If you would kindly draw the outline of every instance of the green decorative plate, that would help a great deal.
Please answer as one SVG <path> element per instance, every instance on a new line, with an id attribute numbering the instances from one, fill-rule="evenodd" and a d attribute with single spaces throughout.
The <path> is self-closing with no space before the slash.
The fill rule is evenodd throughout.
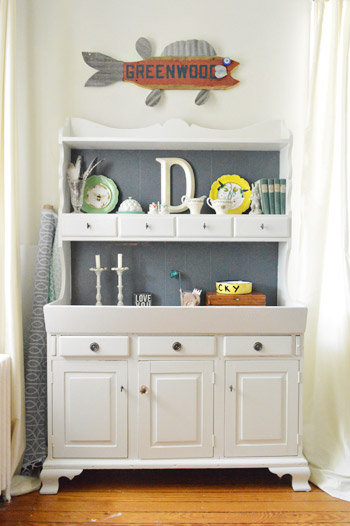
<path id="1" fill-rule="evenodd" d="M 109 213 L 114 209 L 118 201 L 119 191 L 113 180 L 103 175 L 95 175 L 87 178 L 84 193 L 84 197 L 82 210 L 87 213 Z"/>

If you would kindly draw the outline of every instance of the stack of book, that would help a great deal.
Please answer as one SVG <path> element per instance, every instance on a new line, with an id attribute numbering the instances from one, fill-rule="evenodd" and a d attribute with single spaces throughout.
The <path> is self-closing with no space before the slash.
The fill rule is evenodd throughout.
<path id="1" fill-rule="evenodd" d="M 259 191 L 260 191 L 261 206 L 263 214 L 286 214 L 286 179 L 260 179 L 258 182 Z"/>

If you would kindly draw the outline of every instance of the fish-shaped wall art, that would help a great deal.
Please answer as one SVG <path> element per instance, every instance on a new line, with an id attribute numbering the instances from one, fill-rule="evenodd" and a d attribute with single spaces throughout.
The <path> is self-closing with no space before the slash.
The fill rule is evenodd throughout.
<path id="1" fill-rule="evenodd" d="M 239 81 L 231 77 L 231 73 L 240 63 L 227 57 L 220 57 L 209 43 L 203 40 L 196 40 L 178 41 L 170 44 L 165 48 L 160 56 L 152 56 L 152 46 L 146 38 L 140 37 L 136 43 L 136 49 L 143 60 L 134 62 L 125 62 L 117 60 L 98 52 L 83 52 L 83 57 L 86 63 L 98 71 L 88 79 L 85 85 L 99 87 L 109 85 L 118 81 L 130 82 L 153 91 L 146 97 L 146 105 L 155 106 L 160 100 L 162 90 L 200 90 L 195 100 L 196 105 L 203 105 L 209 97 L 209 90 L 220 90 L 233 88 Z"/>

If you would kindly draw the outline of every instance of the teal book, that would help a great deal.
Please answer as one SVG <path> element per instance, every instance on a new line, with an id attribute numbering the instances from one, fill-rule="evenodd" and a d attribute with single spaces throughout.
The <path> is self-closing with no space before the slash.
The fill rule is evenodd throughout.
<path id="1" fill-rule="evenodd" d="M 280 179 L 280 202 L 281 214 L 285 214 L 286 212 L 286 179 Z"/>
<path id="2" fill-rule="evenodd" d="M 269 202 L 270 214 L 275 214 L 275 207 L 274 188 L 274 179 L 269 179 L 267 180 L 268 184 L 268 194 Z"/>
<path id="3" fill-rule="evenodd" d="M 275 210 L 275 214 L 281 214 L 280 197 L 280 180 L 278 179 L 274 179 L 274 198 Z"/>
<path id="4" fill-rule="evenodd" d="M 261 202 L 262 210 L 263 214 L 270 214 L 269 200 L 268 193 L 268 180 L 266 179 L 260 179 L 259 182 L 259 186 L 261 198 Z"/>

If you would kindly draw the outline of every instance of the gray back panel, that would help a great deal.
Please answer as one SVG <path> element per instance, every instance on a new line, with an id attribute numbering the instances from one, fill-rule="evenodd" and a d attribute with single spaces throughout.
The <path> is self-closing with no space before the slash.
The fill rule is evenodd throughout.
<path id="1" fill-rule="evenodd" d="M 183 290 L 192 290 L 195 286 L 207 291 L 214 291 L 216 281 L 239 279 L 252 281 L 254 289 L 267 295 L 267 305 L 276 305 L 278 243 L 211 243 L 207 242 L 187 243 L 156 242 L 152 243 L 92 242 L 72 242 L 72 304 L 81 305 L 93 305 L 96 301 L 96 275 L 88 269 L 95 266 L 95 254 L 101 254 L 101 265 L 109 269 L 117 265 L 117 253 L 123 253 L 123 264 L 130 269 L 124 273 L 123 280 L 124 305 L 132 305 L 132 294 L 136 292 L 152 292 L 154 305 L 179 305 L 179 282 L 177 278 L 170 278 L 169 274 L 171 270 L 179 270 L 182 275 Z M 117 274 L 109 270 L 102 274 L 102 287 L 103 305 L 117 305 Z M 203 292 L 202 299 L 206 296 Z"/>
<path id="2" fill-rule="evenodd" d="M 203 195 L 209 196 L 210 189 L 213 182 L 223 175 L 230 174 L 236 174 L 247 180 L 250 184 L 261 178 L 279 178 L 279 152 L 246 151 L 180 151 L 166 150 L 160 151 L 146 150 L 72 150 L 72 158 L 73 162 L 79 154 L 83 156 L 83 163 L 85 167 L 96 157 L 106 160 L 97 167 L 97 174 L 102 174 L 114 180 L 119 190 L 119 199 L 116 210 L 122 201 L 131 196 L 139 202 L 147 213 L 149 203 L 160 201 L 161 193 L 160 163 L 154 160 L 158 157 L 179 157 L 188 161 L 193 168 L 196 186 L 195 195 L 199 197 Z M 181 197 L 185 192 L 185 179 L 183 170 L 178 166 L 173 166 L 171 182 L 172 188 L 172 204 L 179 204 Z M 215 213 L 206 203 L 202 209 L 202 213 Z"/>

